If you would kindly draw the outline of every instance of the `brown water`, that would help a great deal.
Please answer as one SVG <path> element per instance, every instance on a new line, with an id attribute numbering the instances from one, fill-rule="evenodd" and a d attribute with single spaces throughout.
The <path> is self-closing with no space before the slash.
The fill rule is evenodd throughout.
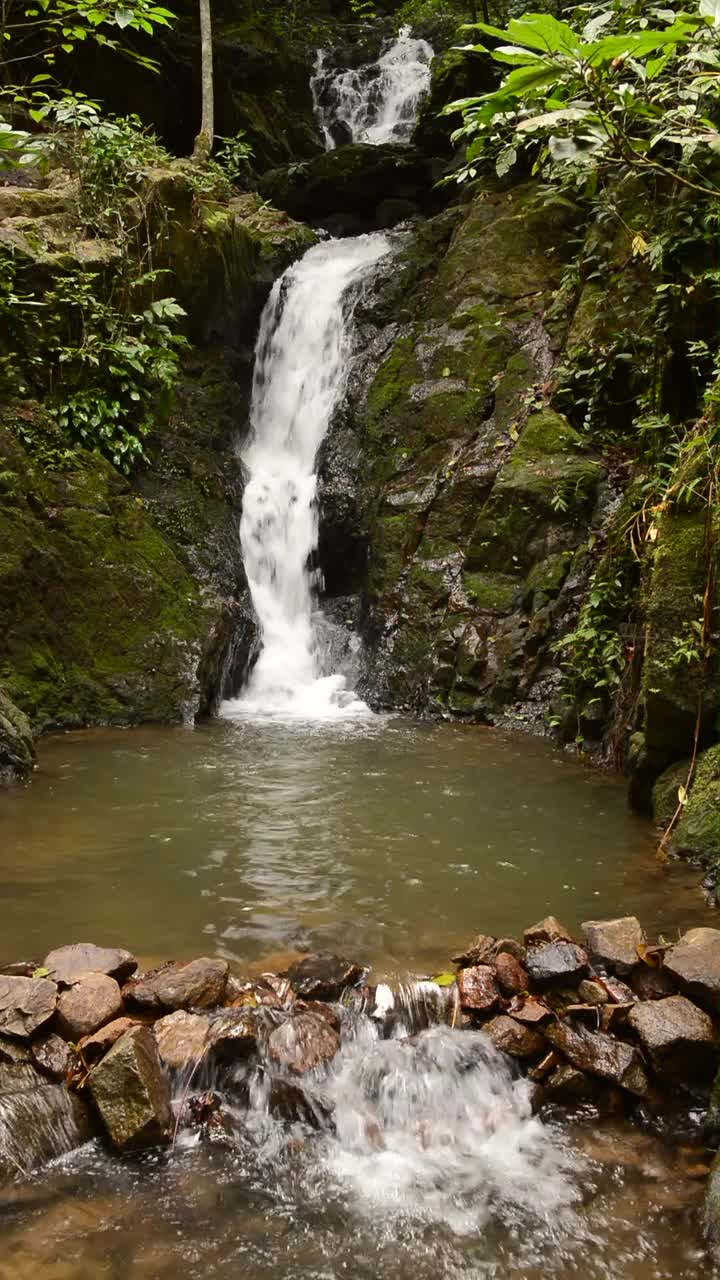
<path id="1" fill-rule="evenodd" d="M 306 727 L 220 722 L 189 730 L 150 729 L 69 734 L 44 741 L 32 786 L 0 796 L 0 890 L 4 907 L 2 948 L 6 957 L 42 956 L 53 945 L 79 939 L 123 944 L 148 959 L 218 952 L 240 968 L 287 949 L 338 948 L 388 974 L 445 969 L 449 955 L 477 931 L 516 932 L 551 910 L 573 926 L 589 916 L 636 912 L 653 933 L 716 920 L 700 896 L 697 871 L 656 861 L 650 827 L 627 810 L 622 782 L 592 773 L 540 742 L 477 728 L 379 721 Z M 470 1142 L 466 1132 L 483 1101 L 463 1103 L 451 1127 L 442 1091 L 434 1107 L 384 1120 L 385 1148 L 353 1139 L 355 1117 L 374 1105 L 375 1085 L 363 1095 L 352 1075 L 367 1059 L 351 1047 L 335 1096 L 345 1106 L 345 1131 L 315 1135 L 256 1116 L 241 1115 L 233 1143 L 208 1147 L 185 1140 L 171 1152 L 117 1161 L 92 1144 L 0 1193 L 0 1280 L 208 1280 L 576 1280 L 688 1280 L 713 1273 L 701 1234 L 702 1181 L 695 1177 L 705 1158 L 691 1114 L 679 1136 L 642 1133 L 621 1120 L 599 1126 L 590 1114 L 571 1124 L 501 1117 L 499 1136 Z M 510 1083 L 485 1079 L 489 1111 L 508 1104 Z M 425 1080 L 422 1068 L 408 1069 L 399 1097 Z M 451 1046 L 468 1033 L 446 1032 Z"/>

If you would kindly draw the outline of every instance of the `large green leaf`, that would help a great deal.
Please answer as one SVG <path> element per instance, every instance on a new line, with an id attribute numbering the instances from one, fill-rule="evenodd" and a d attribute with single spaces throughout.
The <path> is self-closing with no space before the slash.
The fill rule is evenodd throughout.
<path id="1" fill-rule="evenodd" d="M 507 34 L 515 43 L 544 51 L 551 54 L 559 53 L 570 54 L 577 52 L 580 46 L 580 41 L 577 35 L 568 24 L 559 21 L 548 13 L 529 13 L 508 23 Z"/>

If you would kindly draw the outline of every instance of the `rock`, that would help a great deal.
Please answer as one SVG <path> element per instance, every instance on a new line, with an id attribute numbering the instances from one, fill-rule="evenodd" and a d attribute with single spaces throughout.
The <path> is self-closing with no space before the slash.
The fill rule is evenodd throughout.
<path id="1" fill-rule="evenodd" d="M 125 949 L 100 947 L 90 943 L 78 943 L 55 949 L 46 956 L 42 966 L 47 969 L 51 978 L 61 985 L 69 985 L 82 975 L 88 973 L 98 973 L 114 978 L 122 985 L 137 969 L 137 960 Z"/>
<path id="2" fill-rule="evenodd" d="M 127 983 L 123 989 L 123 996 L 129 1006 L 151 1011 L 162 1009 L 201 1008 L 211 1008 L 221 1005 L 224 999 L 229 967 L 226 961 L 213 958 L 200 958 L 185 965 L 171 965 Z"/>
<path id="3" fill-rule="evenodd" d="M 538 1063 L 529 1070 L 528 1077 L 533 1083 L 542 1083 L 560 1063 L 559 1055 L 554 1050 L 549 1050 Z"/>
<path id="4" fill-rule="evenodd" d="M 514 1057 L 521 1058 L 531 1057 L 541 1053 L 546 1047 L 545 1037 L 540 1033 L 522 1025 L 514 1019 L 505 1015 L 499 1015 L 484 1026 L 483 1030 L 490 1038 L 498 1049 Z"/>
<path id="5" fill-rule="evenodd" d="M 57 988 L 55 983 L 47 980 L 22 977 L 0 976 L 0 1033 L 7 1036 L 23 1039 L 30 1037 L 54 1015 L 57 1001 Z"/>
<path id="6" fill-rule="evenodd" d="M 604 989 L 612 1003 L 619 1003 L 623 1004 L 632 1003 L 635 998 L 633 991 L 628 985 L 618 978 L 605 975 L 596 979 L 596 980 Z"/>
<path id="7" fill-rule="evenodd" d="M 593 961 L 620 974 L 630 974 L 639 962 L 638 948 L 645 944 L 645 936 L 639 921 L 634 916 L 610 920 L 593 920 L 585 922 L 581 925 L 585 947 Z"/>
<path id="8" fill-rule="evenodd" d="M 463 968 L 458 972 L 457 982 L 461 1007 L 485 1013 L 489 1013 L 497 1007 L 500 998 L 500 994 L 493 969 L 486 965 L 479 965 L 468 968 Z"/>
<path id="9" fill-rule="evenodd" d="M 312 1097 L 294 1082 L 279 1078 L 271 1080 L 268 1101 L 268 1108 L 271 1114 L 287 1124 L 301 1123 L 315 1129 L 326 1129 L 331 1122 L 332 1114 L 329 1107 L 325 1106 L 318 1098 Z"/>
<path id="10" fill-rule="evenodd" d="M 153 1030 L 161 1062 L 164 1068 L 179 1071 L 196 1067 L 209 1050 L 210 1022 L 208 1016 L 190 1013 L 184 1010 L 178 1010 L 158 1020 L 154 1025 Z"/>
<path id="11" fill-rule="evenodd" d="M 225 1010 L 212 1021 L 210 1031 L 213 1060 L 223 1063 L 231 1062 L 248 1057 L 256 1047 L 258 1027 L 256 1019 L 252 1012 L 241 1008 Z"/>
<path id="12" fill-rule="evenodd" d="M 689 1086 L 699 1082 L 704 1083 L 711 1079 L 717 1063 L 717 1053 L 713 1024 L 710 1018 L 685 997 L 675 995 L 666 998 L 636 1003 L 628 1014 L 628 1023 L 634 1030 L 651 1060 L 656 1073 L 661 1079 Z"/>
<path id="13" fill-rule="evenodd" d="M 488 964 L 495 956 L 495 947 L 496 939 L 490 935 L 478 934 L 464 951 L 452 957 L 452 962 L 459 966 L 466 967 L 482 964 Z"/>
<path id="14" fill-rule="evenodd" d="M 72 986 L 60 993 L 57 1006 L 57 1023 L 60 1033 L 68 1040 L 75 1042 L 91 1034 L 123 1013 L 123 1004 L 119 986 L 115 979 L 103 974 L 87 973 L 75 981 Z"/>
<path id="15" fill-rule="evenodd" d="M 432 188 L 431 165 L 413 147 L 388 144 L 352 143 L 320 154 L 301 165 L 293 164 L 287 168 L 272 170 L 262 176 L 259 185 L 260 194 L 293 217 L 308 221 L 326 220 L 328 215 L 352 212 L 353 218 L 373 219 L 378 205 L 390 199 L 424 203 Z"/>
<path id="16" fill-rule="evenodd" d="M 531 1025 L 536 1025 L 548 1019 L 551 1015 L 551 1010 L 543 1001 L 531 996 L 517 997 L 512 1000 L 507 1011 L 513 1018 L 520 1022 Z"/>
<path id="17" fill-rule="evenodd" d="M 566 1063 L 557 1066 L 545 1083 L 548 1093 L 552 1098 L 565 1102 L 571 1102 L 584 1100 L 592 1096 L 593 1090 L 593 1084 L 589 1075 Z"/>
<path id="18" fill-rule="evenodd" d="M 35 761 L 35 751 L 31 726 L 29 721 L 25 715 L 0 688 L 0 784 L 22 780 L 31 772 Z"/>
<path id="19" fill-rule="evenodd" d="M 327 1063 L 334 1057 L 340 1047 L 340 1038 L 336 1031 L 322 1018 L 311 1012 L 305 1012 L 289 1018 L 272 1032 L 268 1038 L 267 1046 L 269 1057 L 275 1062 L 300 1074 Z"/>
<path id="20" fill-rule="evenodd" d="M 656 968 L 641 964 L 634 972 L 630 980 L 632 989 L 637 999 L 645 1001 L 650 1000 L 656 1000 L 674 994 L 676 989 L 670 973 L 664 968 Z"/>
<path id="21" fill-rule="evenodd" d="M 362 978 L 365 972 L 361 967 L 354 963 L 330 953 L 317 953 L 305 957 L 291 966 L 288 971 L 288 979 L 293 990 L 298 997 L 309 1000 L 330 1000 L 339 999 L 346 988 L 355 986 Z"/>
<path id="22" fill-rule="evenodd" d="M 673 852 L 683 856 L 696 858 L 706 864 L 716 865 L 720 859 L 720 745 L 716 745 L 699 754 L 697 759 L 692 786 L 670 838 L 669 847 Z M 672 766 L 662 775 L 653 788 L 653 810 L 655 818 L 663 827 L 667 827 L 678 806 L 678 787 L 685 786 L 690 770 L 690 760 Z"/>
<path id="23" fill-rule="evenodd" d="M 553 916 L 548 916 L 537 924 L 524 931 L 523 937 L 526 947 L 536 946 L 542 943 L 550 943 L 560 941 L 572 942 L 572 934 Z"/>
<path id="24" fill-rule="evenodd" d="M 528 972 L 516 957 L 508 952 L 500 952 L 495 962 L 495 972 L 498 984 L 503 995 L 508 996 L 515 995 L 527 990 L 528 984 Z"/>
<path id="25" fill-rule="evenodd" d="M 712 1011 L 717 1010 L 720 993 L 720 930 L 702 927 L 689 930 L 665 956 L 664 966 L 681 990 Z"/>
<path id="26" fill-rule="evenodd" d="M 89 1110 L 78 1097 L 67 1090 L 64 1085 L 52 1083 L 29 1061 L 0 1065 L 0 1180 L 15 1178 L 19 1172 L 27 1172 L 82 1145 L 92 1134 Z"/>
<path id="27" fill-rule="evenodd" d="M 600 1030 L 615 1033 L 626 1023 L 629 1012 L 634 1007 L 634 1003 L 609 1003 L 599 1007 L 600 1019 Z"/>
<path id="28" fill-rule="evenodd" d="M 138 1025 L 136 1021 L 127 1017 L 120 1017 L 110 1022 L 95 1032 L 82 1038 L 78 1043 L 78 1050 L 88 1064 L 95 1062 L 101 1058 L 119 1039 L 125 1032 Z"/>
<path id="29" fill-rule="evenodd" d="M 563 1022 L 555 1022 L 544 1029 L 548 1040 L 568 1058 L 571 1064 L 580 1070 L 601 1078 L 619 1086 L 637 1096 L 642 1097 L 648 1092 L 648 1082 L 638 1050 L 601 1032 L 592 1032 L 583 1027 L 574 1028 Z"/>
<path id="30" fill-rule="evenodd" d="M 520 964 L 524 965 L 526 958 L 526 947 L 516 939 L 510 937 L 498 939 L 494 947 L 494 955 L 499 958 L 502 954 L 507 954 L 515 958 Z"/>
<path id="31" fill-rule="evenodd" d="M 588 969 L 588 959 L 584 949 L 573 943 L 560 940 L 533 946 L 528 950 L 527 961 L 527 970 L 532 981 L 541 985 L 556 983 L 574 984 L 586 976 Z"/>
<path id="32" fill-rule="evenodd" d="M 43 1074 L 57 1081 L 64 1080 L 73 1060 L 73 1055 L 67 1044 L 60 1036 L 51 1033 L 43 1038 L 31 1042 L 31 1055 L 35 1064 Z"/>
<path id="33" fill-rule="evenodd" d="M 168 1080 L 162 1069 L 157 1046 L 152 1031 L 145 1026 L 137 1026 L 123 1034 L 88 1077 L 88 1087 L 112 1144 L 120 1151 L 141 1149 L 166 1141 L 169 1137 L 172 1120 Z"/>
<path id="34" fill-rule="evenodd" d="M 607 1003 L 609 999 L 609 995 L 603 984 L 592 979 L 584 979 L 579 985 L 579 995 L 581 1000 L 587 1004 L 602 1005 Z"/>

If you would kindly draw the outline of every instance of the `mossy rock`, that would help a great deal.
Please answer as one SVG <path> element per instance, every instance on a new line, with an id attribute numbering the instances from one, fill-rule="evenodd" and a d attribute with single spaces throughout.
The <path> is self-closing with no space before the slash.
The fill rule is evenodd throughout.
<path id="1" fill-rule="evenodd" d="M 499 614 L 509 614 L 517 604 L 521 583 L 517 578 L 499 573 L 470 573 L 465 572 L 462 577 L 463 585 L 467 598 L 478 611 Z"/>
<path id="2" fill-rule="evenodd" d="M 498 502 L 521 499 L 552 517 L 562 514 L 571 518 L 586 510 L 594 498 L 602 473 L 601 464 L 586 455 L 586 443 L 582 436 L 572 428 L 565 417 L 550 410 L 545 410 L 529 416 L 517 445 L 499 473 L 494 490 L 494 496 Z"/>
<path id="3" fill-rule="evenodd" d="M 720 863 L 720 744 L 701 753 L 697 761 L 693 780 L 686 803 L 671 836 L 672 851 L 684 856 L 695 857 L 707 863 Z M 656 820 L 664 829 L 677 809 L 679 789 L 685 786 L 690 768 L 690 760 L 672 766 L 661 775 L 653 789 L 653 812 Z"/>
<path id="4" fill-rule="evenodd" d="M 0 784 L 24 778 L 32 769 L 35 758 L 35 754 L 32 731 L 29 720 L 0 688 Z"/>

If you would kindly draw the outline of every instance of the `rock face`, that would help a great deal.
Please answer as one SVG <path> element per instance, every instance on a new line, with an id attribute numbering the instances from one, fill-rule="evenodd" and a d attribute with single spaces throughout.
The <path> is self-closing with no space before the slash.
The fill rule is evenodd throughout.
<path id="1" fill-rule="evenodd" d="M 0 975 L 0 1034 L 21 1039 L 28 1039 L 54 1016 L 57 1000 L 57 989 L 56 984 L 45 979 L 37 979 L 22 977 L 10 977 Z"/>
<path id="2" fill-rule="evenodd" d="M 288 971 L 288 979 L 295 994 L 305 1000 L 331 1000 L 339 998 L 345 989 L 356 985 L 364 971 L 356 964 L 329 953 L 319 953 L 306 957 L 292 965 Z"/>
<path id="3" fill-rule="evenodd" d="M 151 1011 L 164 1008 L 169 1010 L 193 1007 L 209 1008 L 223 1003 L 229 967 L 226 961 L 213 958 L 201 958 L 183 966 L 171 966 L 154 974 L 134 980 L 123 988 L 123 995 L 130 1006 Z"/>
<path id="4" fill-rule="evenodd" d="M 543 944 L 530 948 L 527 955 L 527 971 L 532 980 L 541 985 L 562 981 L 569 985 L 582 979 L 588 972 L 588 958 L 584 950 L 572 942 L 557 941 Z"/>
<path id="5" fill-rule="evenodd" d="M 699 859 L 715 866 L 720 862 L 720 746 L 715 746 L 700 754 L 697 761 L 692 785 L 687 802 L 671 835 L 669 848 L 675 853 Z M 685 760 L 667 770 L 658 780 L 653 789 L 653 815 L 660 825 L 666 828 L 678 805 L 678 789 L 685 786 L 690 770 L 690 760 Z"/>
<path id="6" fill-rule="evenodd" d="M 267 1046 L 269 1057 L 278 1064 L 300 1074 L 328 1063 L 336 1054 L 340 1046 L 340 1038 L 337 1032 L 325 1019 L 312 1012 L 304 1012 L 290 1018 L 272 1032 L 268 1039 Z"/>
<path id="7" fill-rule="evenodd" d="M 149 1028 L 138 1026 L 125 1033 L 90 1074 L 88 1082 L 90 1093 L 112 1143 L 119 1151 L 136 1150 L 166 1141 L 169 1136 L 171 1125 L 170 1095 L 167 1078 L 163 1072 L 155 1040 Z"/>
<path id="8" fill-rule="evenodd" d="M 0 784 L 21 780 L 31 772 L 35 758 L 35 751 L 31 727 L 28 719 L 4 693 L 0 686 Z"/>
<path id="9" fill-rule="evenodd" d="M 376 145 L 353 143 L 322 154 L 302 164 L 266 173 L 259 184 L 261 194 L 296 218 L 313 222 L 332 214 L 352 215 L 356 219 L 367 219 L 372 223 L 381 204 L 390 200 L 412 202 L 410 207 L 425 204 L 432 189 L 431 169 L 426 159 L 410 147 L 391 144 Z M 406 216 L 406 210 L 400 207 L 400 215 Z"/>
<path id="10" fill-rule="evenodd" d="M 682 990 L 706 1007 L 716 1012 L 720 995 L 720 930 L 705 928 L 696 928 L 687 932 L 665 957 L 664 966 Z"/>
<path id="11" fill-rule="evenodd" d="M 641 1098 L 648 1092 L 648 1082 L 639 1052 L 631 1045 L 618 1041 L 603 1033 L 589 1031 L 584 1028 L 573 1028 L 567 1023 L 556 1023 L 547 1027 L 545 1031 L 548 1040 L 564 1054 L 573 1066 L 579 1070 L 606 1080 Z"/>
<path id="12" fill-rule="evenodd" d="M 639 962 L 638 947 L 644 943 L 645 937 L 639 921 L 633 916 L 620 919 L 584 922 L 581 927 L 585 946 L 591 958 L 602 966 L 606 966 L 619 974 L 629 974 Z"/>
<path id="13" fill-rule="evenodd" d="M 102 974 L 114 978 L 119 983 L 126 981 L 137 968 L 137 961 L 128 951 L 118 948 L 99 947 L 91 943 L 77 943 L 51 951 L 43 960 L 43 967 L 47 969 L 52 979 L 58 983 L 68 985 L 83 974 L 89 973 Z"/>
<path id="14" fill-rule="evenodd" d="M 634 1030 L 651 1059 L 654 1069 L 660 1078 L 682 1084 L 692 1084 L 710 1080 L 717 1065 L 718 1054 L 712 1020 L 683 996 L 676 995 L 657 1000 L 637 1003 L 628 1013 L 628 1023 Z"/>
<path id="15" fill-rule="evenodd" d="M 76 980 L 71 987 L 60 994 L 57 1007 L 57 1023 L 62 1035 L 74 1042 L 95 1032 L 105 1024 L 117 1018 L 123 1012 L 123 1004 L 119 986 L 115 980 L 103 974 L 86 973 Z"/>

